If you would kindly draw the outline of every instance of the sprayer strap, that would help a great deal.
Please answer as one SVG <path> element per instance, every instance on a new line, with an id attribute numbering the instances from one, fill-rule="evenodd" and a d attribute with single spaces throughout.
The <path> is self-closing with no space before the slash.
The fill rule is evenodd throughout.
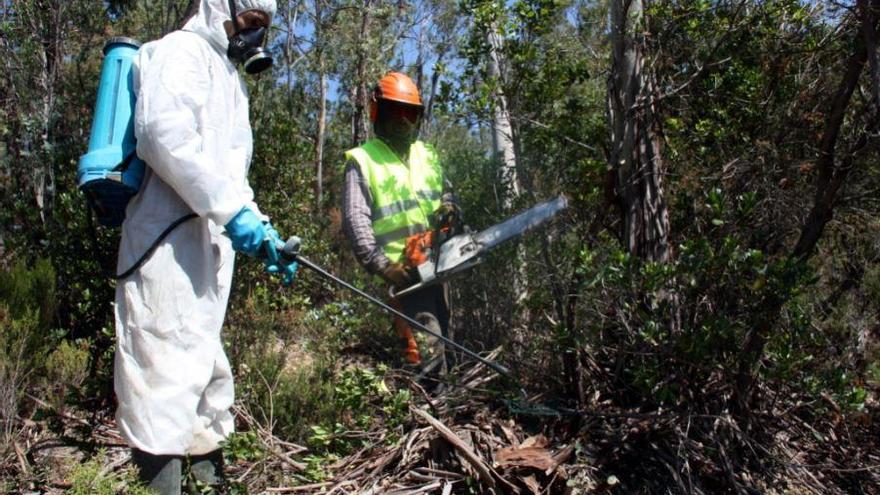
<path id="1" fill-rule="evenodd" d="M 198 216 L 194 213 L 191 213 L 179 218 L 173 222 L 163 231 L 135 264 L 131 267 L 122 273 L 114 276 L 115 280 L 121 280 L 126 278 L 142 266 L 155 250 L 158 246 L 176 227 L 185 222 Z"/>

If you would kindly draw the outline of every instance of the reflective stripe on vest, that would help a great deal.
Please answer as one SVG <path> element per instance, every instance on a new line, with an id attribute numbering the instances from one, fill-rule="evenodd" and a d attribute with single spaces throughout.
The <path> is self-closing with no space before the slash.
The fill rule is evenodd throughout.
<path id="1" fill-rule="evenodd" d="M 391 261 L 399 261 L 405 246 L 405 239 L 411 235 L 426 231 L 431 213 L 439 207 L 442 190 L 442 175 L 436 154 L 432 148 L 419 141 L 413 143 L 409 151 L 408 166 L 402 163 L 393 151 L 379 139 L 371 139 L 361 146 L 345 152 L 346 157 L 357 162 L 370 190 L 373 202 L 372 213 L 372 226 L 377 242 Z"/>

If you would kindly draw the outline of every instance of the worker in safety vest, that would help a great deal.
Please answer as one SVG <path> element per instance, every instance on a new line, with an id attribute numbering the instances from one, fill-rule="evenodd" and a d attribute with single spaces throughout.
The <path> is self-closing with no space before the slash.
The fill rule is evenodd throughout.
<path id="1" fill-rule="evenodd" d="M 461 216 L 451 193 L 444 193 L 445 182 L 439 159 L 433 147 L 417 139 L 424 108 L 417 87 L 409 77 L 397 72 L 390 72 L 380 79 L 373 91 L 370 111 L 375 137 L 344 153 L 348 161 L 343 194 L 343 228 L 352 245 L 355 256 L 368 272 L 378 275 L 398 290 L 418 282 L 417 272 L 404 254 L 407 241 L 438 227 L 435 219 Z M 390 301 L 392 305 L 439 334 L 449 337 L 449 310 L 446 287 L 442 285 L 433 285 Z M 417 368 L 423 376 L 445 374 L 446 363 L 442 342 L 421 332 L 415 333 L 401 318 L 395 318 L 394 325 L 402 344 L 404 363 Z"/>

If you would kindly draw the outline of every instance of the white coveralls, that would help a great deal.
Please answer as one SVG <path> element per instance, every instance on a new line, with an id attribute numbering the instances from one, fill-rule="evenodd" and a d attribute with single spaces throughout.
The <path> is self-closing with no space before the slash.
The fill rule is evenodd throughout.
<path id="1" fill-rule="evenodd" d="M 199 216 L 180 225 L 165 239 L 141 268 L 117 285 L 115 301 L 117 344 L 114 375 L 118 406 L 116 416 L 119 429 L 130 446 L 155 455 L 197 455 L 212 452 L 233 430 L 233 377 L 220 337 L 233 275 L 234 252 L 223 228 L 245 205 L 259 215 L 247 177 L 253 147 L 245 84 L 226 54 L 228 40 L 222 23 L 230 18 L 228 0 L 201 0 L 198 14 L 180 30 L 142 46 L 134 62 L 134 87 L 137 97 L 134 123 L 138 156 L 148 164 L 140 192 L 128 203 L 118 257 L 118 272 L 129 269 L 171 223 L 192 211 Z M 252 7 L 274 15 L 275 0 L 235 0 L 239 12 Z"/>

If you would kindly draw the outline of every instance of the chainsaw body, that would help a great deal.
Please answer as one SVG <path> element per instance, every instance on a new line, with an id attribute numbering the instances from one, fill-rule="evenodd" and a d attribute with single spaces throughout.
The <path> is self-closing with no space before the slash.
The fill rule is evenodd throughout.
<path id="1" fill-rule="evenodd" d="M 450 230 L 439 229 L 416 234 L 408 238 L 404 252 L 404 263 L 419 275 L 419 283 L 398 291 L 391 290 L 391 296 L 399 296 L 414 292 L 426 286 L 444 282 L 453 276 L 477 265 L 483 261 L 485 254 L 503 242 L 510 240 L 547 221 L 567 207 L 567 200 L 562 196 L 543 202 L 502 222 L 477 233 L 466 231 L 450 236 Z"/>

